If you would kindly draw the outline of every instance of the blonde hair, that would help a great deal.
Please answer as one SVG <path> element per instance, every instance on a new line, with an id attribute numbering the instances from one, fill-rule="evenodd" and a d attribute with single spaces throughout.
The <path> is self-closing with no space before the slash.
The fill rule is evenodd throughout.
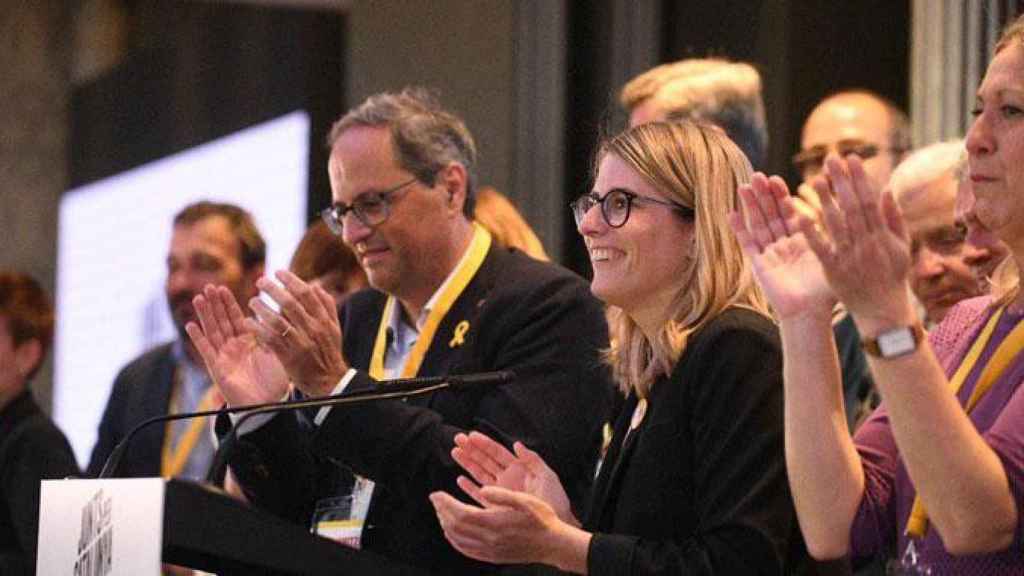
<path id="1" fill-rule="evenodd" d="M 757 70 L 749 64 L 717 58 L 683 60 L 658 66 L 634 78 L 623 87 L 620 96 L 621 105 L 628 111 L 649 100 L 660 110 L 664 111 L 664 119 L 704 121 L 720 126 L 747 155 L 752 164 L 759 165 L 764 159 L 768 142 L 761 79 Z"/>
<path id="2" fill-rule="evenodd" d="M 1024 14 L 1021 14 L 1004 28 L 994 48 L 994 54 L 997 54 L 1009 46 L 1014 43 L 1024 44 Z"/>
<path id="3" fill-rule="evenodd" d="M 525 219 L 508 198 L 492 187 L 486 186 L 479 189 L 477 193 L 477 203 L 475 213 L 476 220 L 490 232 L 494 240 L 500 245 L 511 248 L 515 248 L 536 259 L 544 261 L 550 260 L 540 240 Z"/>
<path id="4" fill-rule="evenodd" d="M 996 304 L 1001 305 L 1007 304 L 1017 297 L 1020 290 L 1020 270 L 1012 254 L 998 265 L 990 281 L 992 285 L 992 294 Z M 994 55 L 1013 44 L 1024 45 L 1024 13 L 1005 27 L 994 49 Z"/>
<path id="5" fill-rule="evenodd" d="M 608 312 L 611 346 L 604 354 L 624 394 L 634 391 L 644 398 L 658 377 L 669 374 L 684 351 L 690 336 L 728 307 L 745 307 L 770 317 L 767 301 L 754 279 L 750 266 L 727 223 L 727 215 L 737 208 L 737 187 L 751 179 L 751 165 L 739 148 L 716 127 L 685 122 L 655 122 L 634 127 L 604 142 L 599 149 L 597 159 L 613 153 L 672 200 L 694 210 L 692 246 L 665 246 L 693 256 L 678 283 L 678 289 L 666 311 L 663 329 L 651 340 L 623 310 L 611 306 Z"/>

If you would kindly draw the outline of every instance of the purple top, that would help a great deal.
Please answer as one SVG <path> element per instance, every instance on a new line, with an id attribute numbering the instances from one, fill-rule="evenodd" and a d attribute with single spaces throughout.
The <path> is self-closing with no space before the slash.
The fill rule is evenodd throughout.
<path id="1" fill-rule="evenodd" d="M 953 556 L 946 551 L 936 530 L 930 527 L 924 538 L 915 543 L 919 565 L 931 567 L 934 574 L 986 575 L 1021 574 L 1024 569 L 1021 522 L 1024 510 L 1024 392 L 1017 393 L 1024 378 L 1023 353 L 1013 361 L 968 416 L 999 457 L 1007 474 L 1018 512 L 1018 526 L 1012 545 L 1005 551 L 992 554 Z M 865 474 L 865 492 L 851 530 L 851 554 L 856 557 L 891 552 L 892 542 L 896 539 L 896 556 L 901 556 L 909 543 L 904 531 L 916 493 L 900 456 L 889 424 L 884 402 L 856 433 L 854 441 L 862 461 Z M 961 302 L 949 312 L 944 320 L 929 336 L 930 343 L 947 376 L 951 378 L 992 313 L 991 298 L 986 296 Z M 1002 341 L 1024 316 L 1007 312 L 999 321 L 991 338 L 958 394 L 960 404 L 965 405 L 977 381 L 980 371 Z"/>

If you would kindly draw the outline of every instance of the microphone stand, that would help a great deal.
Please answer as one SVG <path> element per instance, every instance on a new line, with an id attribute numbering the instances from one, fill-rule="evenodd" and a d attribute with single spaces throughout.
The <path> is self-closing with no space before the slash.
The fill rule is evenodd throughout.
<path id="1" fill-rule="evenodd" d="M 275 405 L 256 408 L 249 410 L 238 419 L 222 442 L 207 473 L 206 481 L 210 483 L 218 483 L 225 473 L 228 463 L 228 459 L 238 438 L 238 432 L 245 421 L 256 415 L 282 411 L 289 411 L 328 406 L 334 406 L 380 400 L 397 399 L 418 396 L 451 387 L 451 383 L 443 382 L 412 390 L 379 392 L 367 391 L 363 393 L 348 395 L 340 395 L 292 401 L 283 404 L 279 403 Z"/>
<path id="2" fill-rule="evenodd" d="M 102 479 L 113 477 L 132 439 L 142 430 L 153 424 L 184 419 L 246 412 L 226 439 L 225 444 L 235 437 L 238 426 L 251 414 L 293 410 L 306 408 L 339 405 L 369 401 L 392 399 L 420 395 L 448 388 L 457 389 L 485 383 L 502 384 L 514 379 L 514 374 L 508 370 L 488 373 L 400 379 L 379 382 L 379 387 L 387 391 L 373 389 L 294 401 L 260 403 L 230 407 L 226 406 L 219 409 L 194 412 L 162 415 L 147 419 L 135 426 L 113 450 L 97 478 Z M 226 456 L 221 458 L 221 452 L 229 452 L 222 447 L 216 458 L 226 460 Z M 211 464 L 211 473 L 215 470 Z"/>

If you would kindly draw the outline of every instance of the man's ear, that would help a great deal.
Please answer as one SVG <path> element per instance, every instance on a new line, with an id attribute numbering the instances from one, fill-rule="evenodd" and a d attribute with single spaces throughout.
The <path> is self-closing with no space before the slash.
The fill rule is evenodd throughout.
<path id="1" fill-rule="evenodd" d="M 38 339 L 32 338 L 18 345 L 14 351 L 14 359 L 17 371 L 22 378 L 27 379 L 30 373 L 37 368 L 42 361 L 42 345 Z"/>
<path id="2" fill-rule="evenodd" d="M 466 199 L 466 194 L 468 183 L 468 172 L 464 166 L 456 162 L 451 162 L 437 174 L 441 184 L 444 186 L 449 209 L 458 215 L 463 213 L 463 209 Z"/>

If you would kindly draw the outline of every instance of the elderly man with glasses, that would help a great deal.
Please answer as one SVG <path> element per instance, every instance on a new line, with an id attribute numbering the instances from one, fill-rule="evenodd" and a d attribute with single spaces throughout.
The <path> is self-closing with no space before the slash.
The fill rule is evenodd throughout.
<path id="1" fill-rule="evenodd" d="M 193 324 L 188 329 L 230 404 L 281 399 L 290 383 L 307 397 L 369 390 L 385 379 L 510 370 L 517 376 L 511 384 L 455 391 L 445 390 L 409 399 L 323 409 L 300 422 L 292 413 L 280 414 L 245 433 L 230 466 L 253 501 L 326 535 L 441 574 L 486 573 L 492 568 L 461 556 L 446 542 L 426 495 L 439 489 L 458 493 L 459 468 L 450 457 L 456 433 L 478 428 L 507 441 L 518 440 L 538 451 L 571 486 L 571 495 L 578 503 L 593 474 L 611 381 L 599 353 L 609 345 L 603 310 L 582 279 L 558 267 L 497 246 L 473 218 L 476 148 L 466 126 L 421 89 L 375 95 L 337 121 L 330 134 L 329 172 L 334 202 L 322 215 L 332 229 L 356 253 L 373 289 L 352 295 L 338 316 L 327 294 L 282 271 L 258 286 L 281 306 L 276 312 L 258 298 L 248 302 L 257 319 L 247 321 L 228 291 L 211 287 L 195 302 L 203 327 Z"/>
<path id="2" fill-rule="evenodd" d="M 933 144 L 915 150 L 895 169 L 888 184 L 900 210 L 910 241 L 911 266 L 909 280 L 911 289 L 922 308 L 926 326 L 938 325 L 954 305 L 963 300 L 988 293 L 991 286 L 989 278 L 996 267 L 1007 255 L 1007 246 L 997 240 L 977 242 L 979 234 L 969 235 L 965 214 L 957 215 L 956 206 L 961 186 L 970 187 L 970 181 L 961 178 L 958 169 L 966 150 L 962 138 Z"/>

